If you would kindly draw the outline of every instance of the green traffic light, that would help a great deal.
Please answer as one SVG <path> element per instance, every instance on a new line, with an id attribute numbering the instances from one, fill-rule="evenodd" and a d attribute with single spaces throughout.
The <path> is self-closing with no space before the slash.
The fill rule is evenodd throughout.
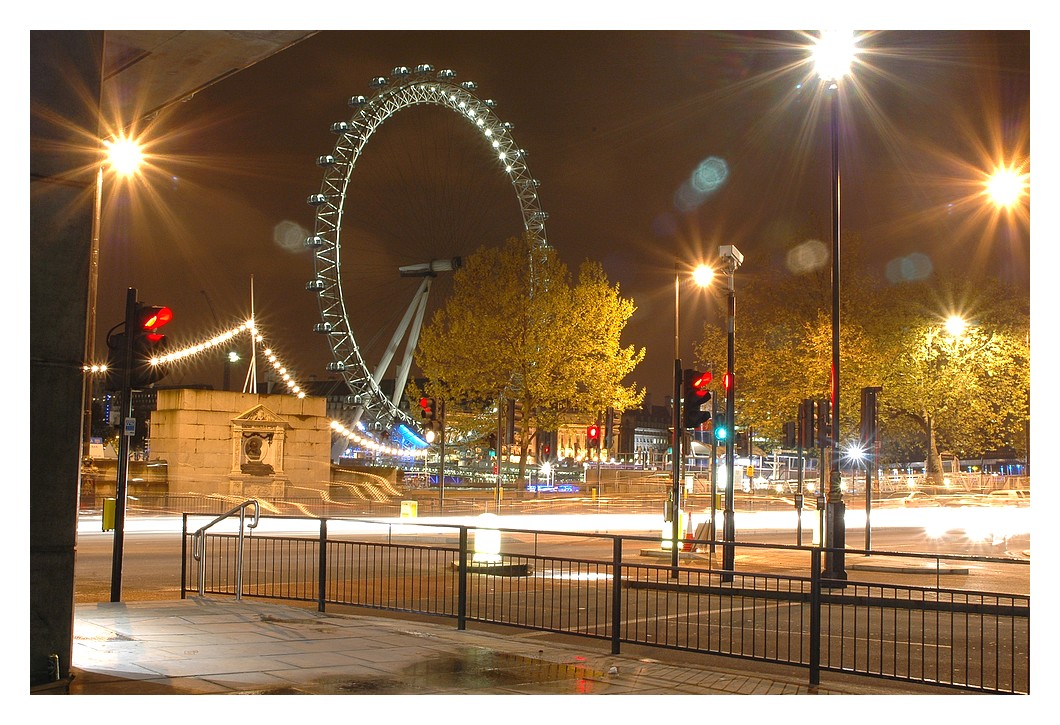
<path id="1" fill-rule="evenodd" d="M 723 440 L 727 439 L 728 435 L 727 428 L 718 426 L 714 429 L 713 434 L 716 440 Z"/>

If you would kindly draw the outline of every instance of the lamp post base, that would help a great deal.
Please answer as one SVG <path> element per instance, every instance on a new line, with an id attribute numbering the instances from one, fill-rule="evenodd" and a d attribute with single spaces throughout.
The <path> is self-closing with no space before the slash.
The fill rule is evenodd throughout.
<path id="1" fill-rule="evenodd" d="M 825 518 L 825 529 L 827 533 L 824 569 L 822 573 L 822 585 L 828 587 L 844 587 L 848 575 L 845 569 L 845 503 L 841 500 L 835 501 L 829 500 L 826 505 Z"/>

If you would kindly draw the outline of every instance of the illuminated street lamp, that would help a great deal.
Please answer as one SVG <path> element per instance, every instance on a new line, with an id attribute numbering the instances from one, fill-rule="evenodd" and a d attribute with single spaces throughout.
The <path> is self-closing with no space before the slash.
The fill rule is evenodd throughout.
<path id="1" fill-rule="evenodd" d="M 143 153 L 138 143 L 132 138 L 122 135 L 117 138 L 103 141 L 104 152 L 97 168 L 91 243 L 90 248 L 84 360 L 91 361 L 95 353 L 96 314 L 99 267 L 99 255 L 103 186 L 105 169 L 109 167 L 118 177 L 127 178 L 137 175 L 143 160 Z M 84 423 L 83 444 L 85 457 L 89 456 L 89 446 L 91 435 L 91 425 L 92 381 L 90 377 L 85 379 L 83 393 Z"/>
<path id="2" fill-rule="evenodd" d="M 1027 177 L 1014 167 L 999 167 L 984 183 L 985 188 L 984 192 L 995 205 L 1000 208 L 1011 208 L 1020 201 L 1026 191 Z"/>
<path id="3" fill-rule="evenodd" d="M 945 328 L 949 337 L 956 339 L 960 338 L 968 327 L 967 321 L 959 315 L 952 315 L 945 321 Z"/>
<path id="4" fill-rule="evenodd" d="M 677 577 L 678 558 L 680 530 L 682 442 L 683 435 L 681 398 L 682 394 L 683 370 L 680 357 L 679 322 L 681 276 L 678 263 L 675 259 L 675 309 L 673 413 L 672 418 L 673 433 L 671 450 L 672 456 L 672 486 L 670 494 L 671 532 L 671 576 Z M 714 275 L 713 269 L 704 264 L 700 264 L 692 271 L 692 278 L 696 285 L 702 288 L 709 285 Z"/>
<path id="5" fill-rule="evenodd" d="M 815 70 L 830 92 L 831 140 L 832 262 L 832 345 L 831 400 L 832 427 L 826 509 L 826 529 L 825 576 L 830 579 L 846 580 L 843 550 L 845 543 L 845 505 L 843 501 L 839 462 L 840 377 L 840 195 L 839 150 L 839 102 L 840 82 L 850 71 L 857 49 L 857 39 L 851 31 L 822 31 L 813 51 Z"/>

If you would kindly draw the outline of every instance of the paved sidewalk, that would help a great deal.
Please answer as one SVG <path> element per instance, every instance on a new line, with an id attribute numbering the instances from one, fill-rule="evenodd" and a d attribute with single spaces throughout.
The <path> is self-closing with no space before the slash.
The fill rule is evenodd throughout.
<path id="1" fill-rule="evenodd" d="M 459 631 L 452 621 L 427 622 L 356 614 L 319 613 L 313 609 L 257 601 L 193 598 L 184 600 L 78 604 L 75 611 L 72 694 L 478 694 L 681 694 L 897 694 L 953 692 L 936 688 L 822 673 L 822 686 L 810 688 L 806 669 L 777 667 L 739 660 L 724 660 L 668 650 L 622 646 L 630 652 L 612 656 L 608 642 L 558 637 L 550 633 L 490 628 L 469 622 L 469 630 Z"/>

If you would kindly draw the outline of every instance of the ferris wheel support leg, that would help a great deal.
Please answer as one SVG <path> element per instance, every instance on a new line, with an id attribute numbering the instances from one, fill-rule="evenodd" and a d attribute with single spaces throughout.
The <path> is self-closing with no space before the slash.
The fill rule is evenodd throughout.
<path id="1" fill-rule="evenodd" d="M 395 377 L 395 386 L 392 403 L 396 408 L 404 393 L 404 391 L 412 361 L 413 354 L 417 344 L 426 308 L 430 287 L 431 278 L 427 277 L 421 285 L 416 313 L 406 345 L 405 353 L 400 367 Z"/>

